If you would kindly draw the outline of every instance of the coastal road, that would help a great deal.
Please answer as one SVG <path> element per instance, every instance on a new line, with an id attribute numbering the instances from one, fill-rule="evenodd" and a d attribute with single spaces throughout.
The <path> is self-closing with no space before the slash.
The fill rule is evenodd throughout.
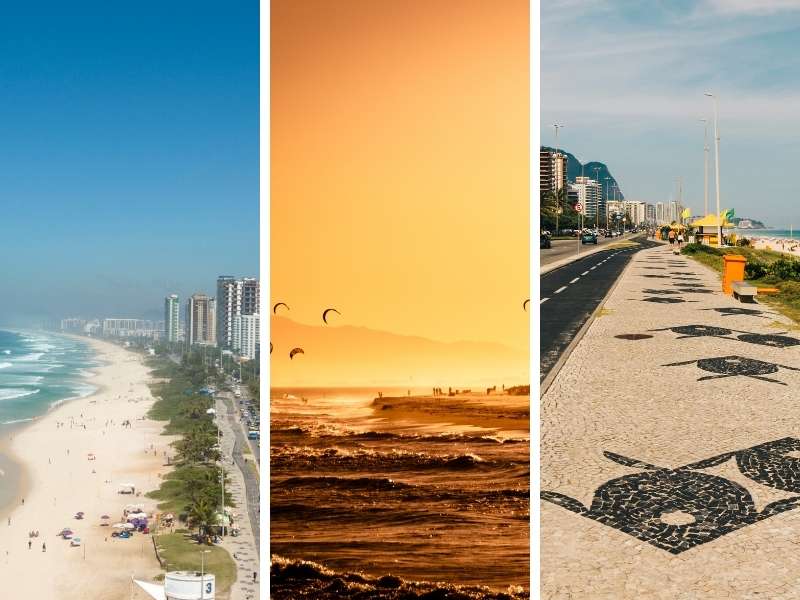
<path id="1" fill-rule="evenodd" d="M 574 256 L 578 255 L 578 249 L 580 245 L 580 254 L 588 252 L 602 246 L 629 239 L 638 234 L 627 234 L 623 236 L 611 238 L 599 237 L 597 247 L 593 244 L 580 244 L 577 238 L 566 240 L 553 240 L 551 249 L 540 249 L 540 267 L 547 265 L 570 256 Z"/>
<path id="2" fill-rule="evenodd" d="M 260 550 L 260 537 L 259 504 L 260 500 L 259 481 L 255 471 L 244 458 L 242 449 L 248 445 L 248 441 L 242 430 L 232 399 L 229 393 L 218 395 L 224 403 L 227 410 L 226 415 L 229 424 L 234 434 L 235 440 L 232 453 L 232 459 L 239 469 L 243 476 L 245 487 L 248 513 L 257 551 Z"/>
<path id="3" fill-rule="evenodd" d="M 631 240 L 622 240 L 625 244 L 615 245 L 560 267 L 540 276 L 540 381 L 546 377 L 582 327 L 597 308 L 621 274 L 633 255 L 640 250 L 656 246 L 656 242 L 648 240 L 642 234 L 633 238 L 637 245 L 623 248 Z M 616 243 L 622 238 L 615 238 Z"/>

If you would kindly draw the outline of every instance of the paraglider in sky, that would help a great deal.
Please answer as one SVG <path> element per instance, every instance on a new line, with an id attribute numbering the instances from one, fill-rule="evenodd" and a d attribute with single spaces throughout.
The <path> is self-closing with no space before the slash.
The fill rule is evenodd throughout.
<path id="1" fill-rule="evenodd" d="M 294 359 L 292 358 L 297 354 L 304 354 L 304 350 L 301 348 L 297 347 L 293 349 L 292 349 L 289 354 L 290 359 Z"/>
<path id="2" fill-rule="evenodd" d="M 331 312 L 335 312 L 335 313 L 340 315 L 341 316 L 340 312 L 334 308 L 328 308 L 323 312 L 322 317 L 325 324 L 328 324 L 327 317 L 328 313 Z"/>
<path id="3" fill-rule="evenodd" d="M 523 310 L 527 311 L 527 304 L 531 303 L 530 302 L 530 299 L 526 299 L 523 303 Z"/>
<path id="4" fill-rule="evenodd" d="M 273 307 L 273 314 L 277 314 L 277 311 L 278 307 L 282 306 L 286 308 L 288 310 L 290 310 L 289 306 L 286 303 L 282 302 L 277 302 Z"/>
<path id="5" fill-rule="evenodd" d="M 270 341 L 270 354 L 272 353 L 273 349 L 273 345 Z"/>

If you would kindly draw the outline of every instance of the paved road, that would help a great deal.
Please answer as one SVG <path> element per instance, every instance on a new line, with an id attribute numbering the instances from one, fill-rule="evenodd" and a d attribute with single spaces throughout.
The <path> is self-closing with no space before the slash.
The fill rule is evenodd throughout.
<path id="1" fill-rule="evenodd" d="M 593 313 L 622 272 L 633 254 L 642 249 L 651 247 L 657 244 L 640 235 L 632 238 L 641 244 L 633 247 L 612 247 L 574 261 L 540 276 L 540 381 L 545 378 L 583 325 Z"/>
<path id="2" fill-rule="evenodd" d="M 218 395 L 224 403 L 227 410 L 226 416 L 235 437 L 235 441 L 232 454 L 232 458 L 243 475 L 246 490 L 248 514 L 257 550 L 260 550 L 259 504 L 260 500 L 259 485 L 259 480 L 252 468 L 245 460 L 241 449 L 247 445 L 248 441 L 244 434 L 237 417 L 232 398 L 227 393 Z"/>
<path id="3" fill-rule="evenodd" d="M 544 266 L 568 257 L 577 255 L 579 246 L 581 254 L 588 252 L 596 248 L 594 244 L 579 244 L 577 238 L 567 240 L 553 240 L 551 249 L 541 249 L 540 254 L 540 266 Z M 624 236 L 612 238 L 598 237 L 598 247 L 623 240 L 629 239 L 637 234 L 628 234 Z"/>

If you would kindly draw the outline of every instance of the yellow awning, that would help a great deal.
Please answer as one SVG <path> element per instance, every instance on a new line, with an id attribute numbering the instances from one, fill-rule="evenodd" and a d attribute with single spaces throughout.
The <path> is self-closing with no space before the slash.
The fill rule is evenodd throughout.
<path id="1" fill-rule="evenodd" d="M 693 227 L 720 227 L 720 217 L 714 214 L 710 214 L 691 223 Z M 726 220 L 723 220 L 721 224 L 722 227 L 731 227 L 734 225 Z"/>

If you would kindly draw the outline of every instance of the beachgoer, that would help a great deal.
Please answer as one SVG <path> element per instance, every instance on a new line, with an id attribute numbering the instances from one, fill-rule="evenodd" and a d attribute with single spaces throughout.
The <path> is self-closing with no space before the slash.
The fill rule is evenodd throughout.
<path id="1" fill-rule="evenodd" d="M 43 542 L 42 547 L 42 552 L 46 552 L 46 544 L 47 543 Z"/>
<path id="2" fill-rule="evenodd" d="M 255 570 L 253 573 L 253 583 L 255 583 L 257 579 L 257 573 Z"/>
<path id="3" fill-rule="evenodd" d="M 29 550 L 31 550 L 32 546 L 32 542 L 29 538 L 28 545 Z"/>
<path id="4" fill-rule="evenodd" d="M 683 242 L 684 242 L 684 237 L 682 232 L 678 234 L 677 238 L 678 246 L 681 247 Z"/>

